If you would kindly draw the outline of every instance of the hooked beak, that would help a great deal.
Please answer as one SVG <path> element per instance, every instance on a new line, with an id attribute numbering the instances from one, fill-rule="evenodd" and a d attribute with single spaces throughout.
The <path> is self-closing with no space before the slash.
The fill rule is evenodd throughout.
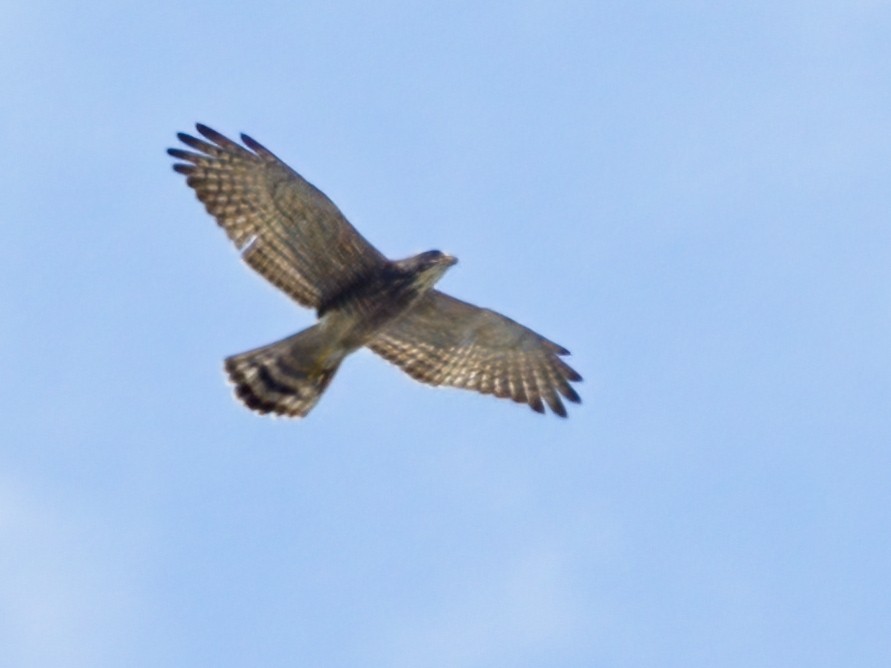
<path id="1" fill-rule="evenodd" d="M 446 254 L 444 254 L 442 258 L 442 262 L 446 267 L 450 267 L 458 263 L 458 259 L 456 257 Z"/>

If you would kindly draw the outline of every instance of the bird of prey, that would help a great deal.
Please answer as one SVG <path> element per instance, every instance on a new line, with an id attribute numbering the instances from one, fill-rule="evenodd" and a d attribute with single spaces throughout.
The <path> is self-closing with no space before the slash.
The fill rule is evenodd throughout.
<path id="1" fill-rule="evenodd" d="M 301 305 L 317 310 L 317 324 L 283 340 L 227 358 L 224 365 L 238 398 L 249 408 L 262 414 L 303 417 L 309 413 L 331 381 L 344 357 L 365 346 L 423 383 L 469 389 L 528 404 L 535 412 L 544 413 L 546 404 L 556 415 L 567 416 L 561 397 L 575 403 L 581 400 L 570 384 L 582 377 L 561 359 L 569 351 L 499 313 L 458 300 L 432 287 L 457 260 L 435 249 L 404 260 L 391 261 L 364 239 L 327 197 L 254 139 L 242 133 L 242 145 L 199 123 L 195 126 L 203 139 L 183 133 L 176 136 L 192 151 L 170 148 L 167 153 L 180 161 L 173 165 L 236 246 L 245 262 Z"/>

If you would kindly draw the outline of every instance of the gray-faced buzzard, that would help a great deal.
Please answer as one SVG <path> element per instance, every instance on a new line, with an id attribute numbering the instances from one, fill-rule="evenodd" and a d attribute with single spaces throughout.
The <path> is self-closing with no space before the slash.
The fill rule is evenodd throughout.
<path id="1" fill-rule="evenodd" d="M 181 161 L 173 165 L 240 251 L 245 262 L 303 306 L 317 309 L 318 323 L 281 341 L 227 358 L 224 365 L 240 400 L 254 411 L 296 417 L 307 415 L 332 379 L 344 357 L 364 345 L 424 383 L 470 389 L 527 404 L 542 414 L 546 403 L 556 415 L 567 415 L 559 395 L 574 403 L 581 400 L 569 383 L 582 380 L 580 375 L 559 358 L 569 351 L 501 314 L 460 301 L 432 287 L 457 260 L 435 249 L 401 261 L 389 261 L 354 229 L 335 205 L 322 193 L 254 139 L 242 134 L 243 146 L 199 123 L 196 127 L 205 140 L 181 133 L 177 137 L 195 152 L 172 148 L 167 153 Z"/>

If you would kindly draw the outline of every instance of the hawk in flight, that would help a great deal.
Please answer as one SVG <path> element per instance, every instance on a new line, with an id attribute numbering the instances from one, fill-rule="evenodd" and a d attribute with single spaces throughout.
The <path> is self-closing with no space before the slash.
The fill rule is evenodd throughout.
<path id="1" fill-rule="evenodd" d="M 390 261 L 356 231 L 331 200 L 259 143 L 242 133 L 242 145 L 199 123 L 201 139 L 181 132 L 178 137 L 191 151 L 172 148 L 167 152 L 180 161 L 173 165 L 239 250 L 246 263 L 304 307 L 316 308 L 318 323 L 283 340 L 227 358 L 224 365 L 239 399 L 253 411 L 296 417 L 306 416 L 328 386 L 345 356 L 366 346 L 421 382 L 469 389 L 528 404 L 535 412 L 544 413 L 546 404 L 556 415 L 567 416 L 561 397 L 576 403 L 581 400 L 570 384 L 582 377 L 560 358 L 569 351 L 497 312 L 469 304 L 436 290 L 433 286 L 457 260 L 435 249 L 400 261 Z"/>

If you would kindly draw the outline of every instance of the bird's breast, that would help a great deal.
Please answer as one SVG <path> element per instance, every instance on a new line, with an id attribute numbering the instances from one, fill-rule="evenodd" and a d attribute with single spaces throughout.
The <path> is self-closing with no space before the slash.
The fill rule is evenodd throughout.
<path id="1" fill-rule="evenodd" d="M 423 287 L 413 283 L 408 277 L 403 278 L 398 276 L 371 279 L 352 288 L 331 302 L 324 310 L 320 310 L 320 315 L 325 327 L 348 349 L 354 350 L 365 345 L 374 337 L 376 333 L 405 312 L 423 295 Z"/>

